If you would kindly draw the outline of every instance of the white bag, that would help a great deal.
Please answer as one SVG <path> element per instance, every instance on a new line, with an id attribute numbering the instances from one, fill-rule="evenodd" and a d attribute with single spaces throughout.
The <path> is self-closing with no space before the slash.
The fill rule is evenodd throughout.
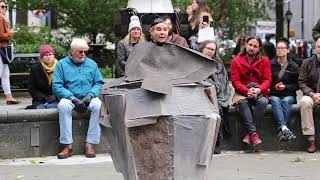
<path id="1" fill-rule="evenodd" d="M 215 40 L 214 32 L 214 28 L 212 27 L 204 27 L 206 28 L 199 29 L 198 34 L 198 43 L 200 43 L 207 40 Z"/>

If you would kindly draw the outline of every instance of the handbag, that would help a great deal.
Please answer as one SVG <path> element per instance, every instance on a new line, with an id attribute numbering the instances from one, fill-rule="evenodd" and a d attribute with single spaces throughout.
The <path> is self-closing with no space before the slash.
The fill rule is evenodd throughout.
<path id="1" fill-rule="evenodd" d="M 213 27 L 204 27 L 206 28 L 199 29 L 198 34 L 198 43 L 200 43 L 207 40 L 215 40 L 214 29 Z"/>
<path id="2" fill-rule="evenodd" d="M 6 49 L 7 53 L 7 55 L 9 63 L 10 63 L 14 60 L 15 56 L 14 58 L 15 50 L 15 44 L 14 43 L 10 43 Z"/>

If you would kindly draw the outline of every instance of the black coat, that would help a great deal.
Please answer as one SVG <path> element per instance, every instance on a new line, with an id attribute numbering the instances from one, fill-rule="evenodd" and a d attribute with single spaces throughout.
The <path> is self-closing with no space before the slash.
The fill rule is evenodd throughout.
<path id="1" fill-rule="evenodd" d="M 30 72 L 30 81 L 29 90 L 33 99 L 32 102 L 32 104 L 36 104 L 45 103 L 47 97 L 51 95 L 53 95 L 52 88 L 52 84 L 49 85 L 48 83 L 48 79 L 40 63 L 38 63 L 33 65 L 32 66 Z"/>
<path id="2" fill-rule="evenodd" d="M 296 91 L 297 91 L 299 87 L 298 85 L 299 67 L 296 63 L 290 60 L 288 61 L 288 65 L 286 69 L 284 74 L 280 80 L 278 79 L 278 75 L 281 69 L 281 65 L 278 63 L 276 59 L 273 59 L 271 62 L 272 76 L 272 85 L 270 89 L 270 95 L 275 96 L 281 97 L 288 96 L 292 96 L 296 97 Z M 283 82 L 284 85 L 285 83 L 285 89 L 281 91 L 276 91 L 274 87 L 279 82 Z"/>

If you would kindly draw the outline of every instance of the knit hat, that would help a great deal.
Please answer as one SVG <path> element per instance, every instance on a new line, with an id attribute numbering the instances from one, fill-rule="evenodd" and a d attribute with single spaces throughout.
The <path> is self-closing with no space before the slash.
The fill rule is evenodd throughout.
<path id="1" fill-rule="evenodd" d="M 139 28 L 141 31 L 142 29 L 140 24 L 139 17 L 137 16 L 131 16 L 129 25 L 128 32 L 129 32 L 134 28 Z"/>
<path id="2" fill-rule="evenodd" d="M 45 55 L 49 53 L 55 54 L 54 53 L 54 49 L 48 45 L 43 45 L 40 49 L 39 53 L 40 51 L 40 58 L 41 58 Z"/>

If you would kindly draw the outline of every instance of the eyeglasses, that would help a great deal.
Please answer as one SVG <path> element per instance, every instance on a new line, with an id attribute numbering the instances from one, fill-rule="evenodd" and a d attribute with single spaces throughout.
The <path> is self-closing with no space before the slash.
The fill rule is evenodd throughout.
<path id="1" fill-rule="evenodd" d="M 204 48 L 211 51 L 215 51 L 217 50 L 212 48 L 206 47 Z"/>
<path id="2" fill-rule="evenodd" d="M 3 6 L 0 6 L 2 9 L 7 9 L 9 7 L 5 5 L 1 5 Z"/>
<path id="3" fill-rule="evenodd" d="M 86 54 L 88 52 L 84 50 L 82 51 L 76 51 L 80 54 L 84 54 L 82 53 Z"/>
<path id="4" fill-rule="evenodd" d="M 276 49 L 280 50 L 284 50 L 288 48 L 286 47 L 277 47 Z"/>

